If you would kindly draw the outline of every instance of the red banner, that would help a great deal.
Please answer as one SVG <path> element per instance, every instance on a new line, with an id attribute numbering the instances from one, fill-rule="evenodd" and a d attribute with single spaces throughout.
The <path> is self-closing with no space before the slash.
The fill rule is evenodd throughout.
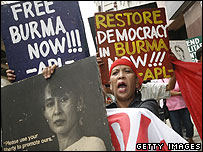
<path id="1" fill-rule="evenodd" d="M 176 60 L 172 62 L 175 64 L 175 70 L 176 78 L 178 83 L 183 97 L 190 113 L 194 122 L 200 137 L 202 140 L 202 63 L 186 62 Z"/>

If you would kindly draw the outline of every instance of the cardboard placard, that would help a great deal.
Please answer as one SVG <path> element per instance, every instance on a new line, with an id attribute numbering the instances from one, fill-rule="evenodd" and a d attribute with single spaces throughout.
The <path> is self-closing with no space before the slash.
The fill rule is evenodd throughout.
<path id="1" fill-rule="evenodd" d="M 107 12 L 95 13 L 95 24 L 96 28 L 97 40 L 98 51 L 100 56 L 104 62 L 104 66 L 101 66 L 102 83 L 106 84 L 109 80 L 109 70 L 112 63 L 118 58 L 127 58 L 131 60 L 135 65 L 139 74 L 143 80 L 156 79 L 166 78 L 171 77 L 173 72 L 172 65 L 169 61 L 167 57 L 170 49 L 169 44 L 167 26 L 165 12 L 165 8 L 154 8 L 150 9 L 137 9 L 118 11 Z"/>
<path id="2" fill-rule="evenodd" d="M 186 39 L 186 44 L 188 48 L 190 54 L 192 58 L 193 63 L 194 62 L 197 62 L 198 60 L 197 59 L 196 52 L 201 46 L 202 48 L 202 36 L 196 36 L 198 37 L 189 38 L 191 39 Z"/>
<path id="3" fill-rule="evenodd" d="M 178 59 L 185 62 L 192 62 L 192 59 L 187 47 L 186 42 L 185 40 L 171 40 L 169 41 L 171 50 L 176 57 Z"/>
<path id="4" fill-rule="evenodd" d="M 89 137 L 95 137 L 104 143 L 106 150 L 110 151 L 112 150 L 112 146 L 104 100 L 101 87 L 101 81 L 99 75 L 99 71 L 96 59 L 95 57 L 89 57 L 57 69 L 50 79 L 46 80 L 41 74 L 1 88 L 2 93 L 1 96 L 1 110 L 2 138 L 1 143 L 3 151 L 16 151 L 14 150 L 23 151 L 49 151 L 59 150 L 59 143 L 57 134 L 66 134 L 67 138 L 74 139 L 73 142 L 78 139 L 77 133 L 81 133 L 79 137 L 84 136 L 88 138 L 83 141 L 88 141 Z M 82 146 L 80 148 L 90 147 L 94 147 L 96 143 L 89 143 Z M 46 90 L 48 85 L 54 87 L 50 89 L 50 92 Z M 76 128 L 78 123 L 80 127 Z"/>
<path id="5" fill-rule="evenodd" d="M 6 54 L 9 66 L 9 68 L 14 70 L 16 75 L 16 81 L 17 81 L 42 73 L 43 68 L 51 65 L 56 64 L 60 67 L 63 65 L 71 63 L 75 61 L 89 56 L 89 51 L 88 47 L 83 23 L 78 3 L 77 1 L 68 1 L 70 2 L 62 1 L 22 1 L 18 2 L 4 5 L 1 6 L 1 31 L 6 50 Z"/>

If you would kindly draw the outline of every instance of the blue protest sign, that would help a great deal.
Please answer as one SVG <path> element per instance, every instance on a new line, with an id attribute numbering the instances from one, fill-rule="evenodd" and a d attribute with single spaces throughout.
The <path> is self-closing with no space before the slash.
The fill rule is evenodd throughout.
<path id="1" fill-rule="evenodd" d="M 14 70 L 16 75 L 16 81 L 17 81 L 42 73 L 43 68 L 51 65 L 56 64 L 60 67 L 63 65 L 71 63 L 75 61 L 89 56 L 89 51 L 88 47 L 83 23 L 78 3 L 77 1 L 23 1 L 14 3 L 1 6 L 1 28 L 2 36 L 5 46 L 6 50 L 6 54 L 9 66 L 9 68 Z"/>

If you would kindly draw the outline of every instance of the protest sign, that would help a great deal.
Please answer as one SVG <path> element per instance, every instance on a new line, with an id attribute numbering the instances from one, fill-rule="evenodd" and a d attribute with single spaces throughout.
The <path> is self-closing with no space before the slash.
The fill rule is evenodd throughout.
<path id="1" fill-rule="evenodd" d="M 187 47 L 186 42 L 185 40 L 171 40 L 169 41 L 170 47 L 170 48 L 173 53 L 176 57 L 178 59 L 185 62 L 192 62 L 192 59 Z"/>
<path id="2" fill-rule="evenodd" d="M 189 38 L 191 39 L 186 39 L 186 43 L 190 54 L 192 58 L 192 60 L 193 62 L 197 62 L 198 60 L 197 59 L 196 52 L 201 46 L 202 48 L 202 36 L 196 36 L 198 37 Z"/>
<path id="3" fill-rule="evenodd" d="M 61 140 L 65 142 L 68 140 L 74 142 L 78 140 L 81 136 L 88 142 L 81 144 L 75 148 L 85 148 L 89 147 L 90 149 L 99 143 L 95 141 L 103 141 L 106 150 L 111 151 L 112 147 L 109 129 L 103 94 L 102 95 L 101 82 L 96 57 L 89 57 L 57 69 L 50 79 L 46 80 L 41 74 L 10 85 L 6 86 L 1 89 L 2 93 L 1 98 L 1 106 L 2 138 L 1 143 L 3 151 L 15 150 L 24 151 L 49 151 L 59 150 L 61 142 L 57 140 L 60 134 L 67 135 L 67 138 Z M 89 139 L 95 139 L 94 141 L 90 142 Z M 54 111 L 51 110 L 53 107 Z"/>
<path id="4" fill-rule="evenodd" d="M 89 17 L 88 20 L 90 26 L 91 32 L 95 47 L 97 50 L 96 37 L 95 22 L 94 15 L 93 17 Z M 149 3 L 142 5 L 135 6 L 131 7 L 128 7 L 124 9 L 121 10 L 137 9 L 142 9 L 146 8 L 144 9 L 151 8 L 157 8 L 157 3 L 155 2 L 151 2 L 153 3 Z"/>
<path id="5" fill-rule="evenodd" d="M 135 65 L 139 74 L 144 80 L 153 79 L 158 79 L 171 77 L 173 71 L 172 66 L 167 57 L 169 52 L 169 44 L 165 12 L 165 8 L 155 8 L 151 9 L 136 9 L 119 11 L 111 12 L 107 12 L 95 13 L 95 24 L 96 28 L 97 40 L 98 51 L 100 56 L 104 62 L 104 66 L 101 66 L 101 74 L 103 83 L 108 83 L 109 78 L 108 74 L 111 64 L 118 58 L 127 58 L 131 60 Z"/>
<path id="6" fill-rule="evenodd" d="M 16 81 L 32 76 L 42 73 L 43 68 L 51 65 L 56 64 L 60 67 L 63 65 L 71 63 L 75 61 L 89 56 L 89 51 L 88 47 L 83 23 L 78 3 L 77 1 L 20 1 L 15 3 L 7 4 L 1 6 L 1 31 L 3 40 L 5 45 L 7 60 L 8 60 L 9 68 L 14 70 L 16 75 Z"/>

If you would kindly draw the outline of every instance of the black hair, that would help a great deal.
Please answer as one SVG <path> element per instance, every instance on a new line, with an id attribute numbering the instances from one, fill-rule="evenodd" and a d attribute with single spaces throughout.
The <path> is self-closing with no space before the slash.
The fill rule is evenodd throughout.
<path id="1" fill-rule="evenodd" d="M 151 80 L 143 80 L 143 82 L 141 83 L 145 84 L 149 82 L 151 82 Z"/>
<path id="2" fill-rule="evenodd" d="M 105 87 L 108 88 L 110 87 L 110 84 L 105 84 Z"/>
<path id="3" fill-rule="evenodd" d="M 61 97 L 65 95 L 65 93 L 69 93 L 72 92 L 72 93 L 76 99 L 75 101 L 79 101 L 78 100 L 82 93 L 83 92 L 77 90 L 80 88 L 79 82 L 80 84 L 80 80 L 76 79 L 78 80 L 71 78 L 75 75 L 73 73 L 69 73 L 69 76 L 71 77 L 63 77 L 65 76 L 57 72 L 60 70 L 62 69 L 57 69 L 58 71 L 55 71 L 55 72 L 52 77 L 46 80 L 44 80 L 41 96 L 41 103 L 40 101 L 42 111 L 46 110 L 45 109 L 45 91 L 49 88 L 53 96 L 57 96 Z"/>
<path id="4" fill-rule="evenodd" d="M 202 55 L 202 47 L 200 47 L 196 52 L 196 56 L 199 61 Z"/>

